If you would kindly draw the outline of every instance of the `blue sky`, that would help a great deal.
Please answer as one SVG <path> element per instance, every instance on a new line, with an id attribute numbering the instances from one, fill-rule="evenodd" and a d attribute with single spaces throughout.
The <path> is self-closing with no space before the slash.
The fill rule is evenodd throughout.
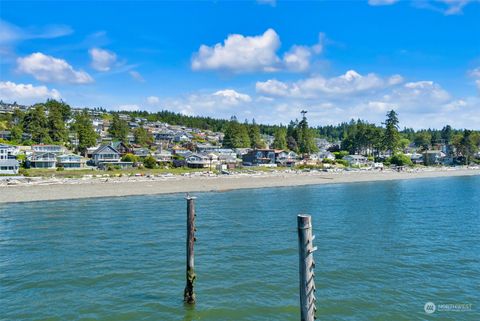
<path id="1" fill-rule="evenodd" d="M 171 110 L 188 114 L 228 118 L 233 115 L 266 123 L 284 123 L 299 116 L 300 109 L 308 109 L 310 124 L 335 124 L 355 117 L 378 123 L 382 121 L 388 109 L 396 109 L 400 115 L 401 125 L 417 128 L 426 127 L 441 127 L 447 123 L 460 128 L 480 128 L 480 0 L 397 1 L 393 0 L 289 2 L 264 1 L 227 1 L 170 2 L 152 1 L 74 1 L 52 2 L 2 1 L 0 5 L 0 99 L 27 104 L 51 98 L 60 98 L 74 106 L 104 107 L 110 109 Z"/>

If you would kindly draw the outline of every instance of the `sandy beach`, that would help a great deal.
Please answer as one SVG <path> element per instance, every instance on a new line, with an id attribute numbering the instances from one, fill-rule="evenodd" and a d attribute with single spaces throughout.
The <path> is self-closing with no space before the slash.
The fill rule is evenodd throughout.
<path id="1" fill-rule="evenodd" d="M 74 199 L 83 198 L 162 194 L 171 193 L 202 192 L 214 191 L 220 192 L 238 189 L 310 185 L 348 183 L 374 181 L 415 179 L 456 176 L 465 176 L 480 175 L 480 168 L 443 168 L 441 169 L 427 169 L 405 172 L 383 171 L 366 171 L 318 172 L 289 172 L 257 173 L 226 175 L 197 175 L 179 176 L 167 175 L 152 177 L 101 177 L 77 179 L 49 179 L 37 180 L 33 179 L 4 182 L 0 186 L 0 203 Z"/>

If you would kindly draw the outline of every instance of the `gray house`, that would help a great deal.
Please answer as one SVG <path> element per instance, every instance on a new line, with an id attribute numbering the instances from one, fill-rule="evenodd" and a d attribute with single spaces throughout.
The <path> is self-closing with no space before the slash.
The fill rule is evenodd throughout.
<path id="1" fill-rule="evenodd" d="M 18 174 L 19 168 L 19 162 L 15 159 L 0 159 L 0 174 Z"/>
<path id="2" fill-rule="evenodd" d="M 208 155 L 202 154 L 193 154 L 186 158 L 186 160 L 187 166 L 191 168 L 205 168 L 209 167 L 212 162 L 212 161 Z"/>
<path id="3" fill-rule="evenodd" d="M 281 151 L 277 151 L 273 149 L 256 149 L 250 151 L 242 156 L 243 164 L 247 166 L 276 166 L 276 157 Z"/>
<path id="4" fill-rule="evenodd" d="M 56 168 L 57 158 L 57 154 L 52 152 L 36 152 L 30 157 L 29 162 L 31 168 Z"/>
<path id="5" fill-rule="evenodd" d="M 84 163 L 81 156 L 73 154 L 66 154 L 57 157 L 57 166 L 62 167 L 67 169 L 72 168 L 82 168 L 84 164 Z"/>
<path id="6" fill-rule="evenodd" d="M 121 156 L 120 152 L 110 145 L 102 145 L 96 150 L 92 153 L 92 159 L 93 163 L 97 166 L 101 164 L 102 163 L 115 163 L 120 161 L 121 157 Z"/>

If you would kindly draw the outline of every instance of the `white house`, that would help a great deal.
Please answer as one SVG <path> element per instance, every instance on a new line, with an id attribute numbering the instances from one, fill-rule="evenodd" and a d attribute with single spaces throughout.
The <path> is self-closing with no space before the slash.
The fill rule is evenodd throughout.
<path id="1" fill-rule="evenodd" d="M 18 174 L 19 167 L 19 163 L 16 159 L 12 158 L 13 152 L 15 149 L 15 147 L 8 145 L 4 144 L 0 144 L 0 174 Z"/>
<path id="2" fill-rule="evenodd" d="M 62 154 L 65 152 L 65 148 L 63 146 L 57 145 L 48 145 L 40 144 L 38 145 L 32 145 L 32 149 L 34 153 L 49 153 Z"/>

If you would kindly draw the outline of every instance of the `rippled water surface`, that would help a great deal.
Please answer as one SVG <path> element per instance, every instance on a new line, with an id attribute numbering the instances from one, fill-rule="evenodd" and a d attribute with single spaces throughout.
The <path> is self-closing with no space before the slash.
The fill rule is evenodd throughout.
<path id="1" fill-rule="evenodd" d="M 185 283 L 185 237 L 186 205 L 182 195 L 149 196 L 40 202 L 0 205 L 0 320 L 299 320 L 296 213 L 311 213 L 318 249 L 316 253 L 317 316 L 321 320 L 480 320 L 480 177 L 467 177 L 232 191 L 223 193 L 197 193 L 196 289 L 198 302 L 194 308 L 186 307 L 182 302 Z M 429 301 L 439 304 L 472 304 L 470 312 L 438 311 L 431 315 L 424 313 L 424 304 Z"/>

